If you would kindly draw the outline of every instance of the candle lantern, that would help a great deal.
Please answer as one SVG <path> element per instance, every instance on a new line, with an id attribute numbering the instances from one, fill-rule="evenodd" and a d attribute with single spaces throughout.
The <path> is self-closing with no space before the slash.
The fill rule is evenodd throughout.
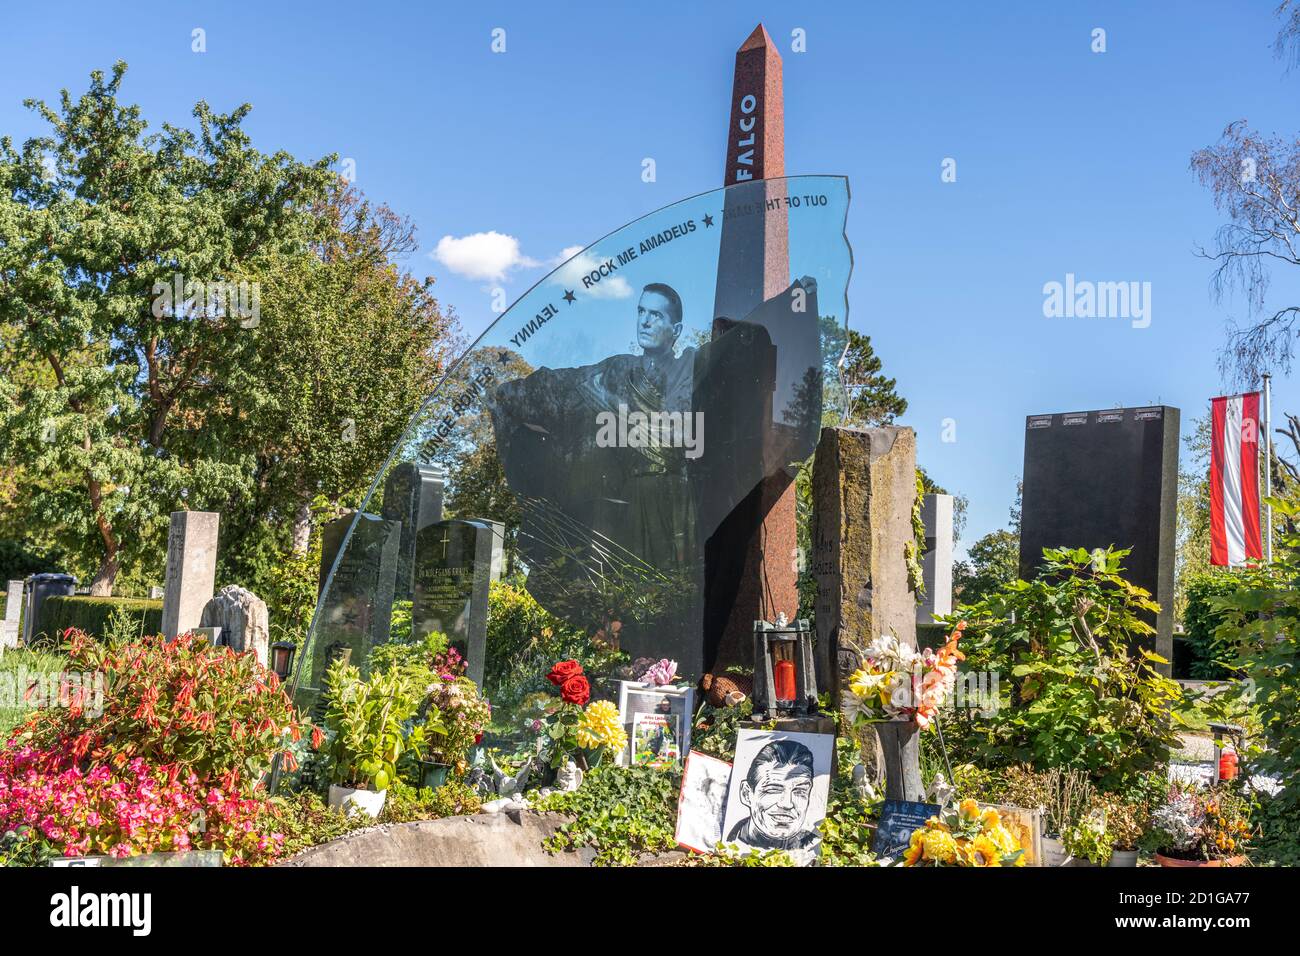
<path id="1" fill-rule="evenodd" d="M 811 631 L 807 619 L 789 622 L 781 615 L 776 623 L 756 621 L 754 625 L 754 713 L 756 718 L 761 714 L 772 716 L 810 716 L 818 711 Z"/>
<path id="2" fill-rule="evenodd" d="M 282 641 L 270 644 L 270 668 L 279 678 L 283 682 L 288 680 L 292 672 L 292 663 L 296 648 L 292 642 Z"/>

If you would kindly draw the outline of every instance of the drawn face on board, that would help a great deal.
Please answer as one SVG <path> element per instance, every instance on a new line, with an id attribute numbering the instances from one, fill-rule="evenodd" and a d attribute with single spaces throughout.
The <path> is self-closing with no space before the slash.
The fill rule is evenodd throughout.
<path id="1" fill-rule="evenodd" d="M 781 841 L 791 837 L 803 830 L 813 788 L 813 774 L 808 767 L 798 764 L 765 764 L 759 771 L 757 780 L 752 787 L 747 779 L 740 787 L 740 800 L 750 810 L 752 827 L 774 841 Z"/>

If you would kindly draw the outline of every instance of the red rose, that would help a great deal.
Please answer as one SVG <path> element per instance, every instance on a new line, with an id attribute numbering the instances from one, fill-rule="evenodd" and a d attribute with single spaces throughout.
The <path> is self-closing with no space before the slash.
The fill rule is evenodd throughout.
<path id="1" fill-rule="evenodd" d="M 583 674 L 583 670 L 580 664 L 575 660 L 567 660 L 556 663 L 546 677 L 554 686 L 563 686 L 566 681 L 572 678 Z"/>
<path id="2" fill-rule="evenodd" d="M 580 674 L 569 677 L 561 686 L 561 697 L 563 701 L 580 706 L 585 706 L 590 698 L 590 687 L 586 678 Z"/>

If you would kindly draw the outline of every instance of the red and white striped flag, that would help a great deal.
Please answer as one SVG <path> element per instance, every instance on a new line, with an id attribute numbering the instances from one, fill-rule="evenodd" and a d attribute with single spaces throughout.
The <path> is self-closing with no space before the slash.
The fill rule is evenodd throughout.
<path id="1" fill-rule="evenodd" d="M 1212 440 L 1210 486 L 1211 520 L 1211 565 L 1237 567 L 1249 559 L 1262 560 L 1259 479 L 1259 432 L 1260 392 L 1212 398 Z"/>

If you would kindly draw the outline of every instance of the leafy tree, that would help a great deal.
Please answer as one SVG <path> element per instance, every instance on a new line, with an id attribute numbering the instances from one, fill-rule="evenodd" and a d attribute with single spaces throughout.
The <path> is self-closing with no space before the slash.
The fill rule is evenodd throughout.
<path id="1" fill-rule="evenodd" d="M 109 595 L 122 565 L 156 549 L 166 516 L 173 509 L 211 506 L 248 491 L 249 460 L 216 439 L 211 424 L 225 409 L 215 393 L 256 347 L 235 309 L 205 296 L 193 283 L 236 282 L 263 256 L 305 241 L 311 221 L 302 214 L 321 196 L 330 176 L 325 160 L 307 167 L 281 152 L 267 157 L 253 149 L 240 125 L 249 107 L 218 115 L 203 101 L 193 110 L 198 132 L 167 125 L 150 135 L 137 107 L 120 105 L 116 97 L 127 66 L 117 63 L 110 78 L 95 70 L 89 90 L 75 101 L 65 89 L 58 107 L 27 101 L 50 125 L 50 134 L 29 139 L 19 151 L 6 136 L 0 143 L 0 320 L 21 356 L 44 359 L 54 380 L 0 382 L 0 452 L 23 461 L 38 479 L 29 502 L 33 513 L 87 569 L 94 568 L 91 593 Z M 162 296 L 180 283 L 182 301 Z"/>
<path id="2" fill-rule="evenodd" d="M 170 126 L 150 134 L 138 108 L 117 103 L 125 65 L 118 63 L 109 79 L 95 71 L 89 91 L 75 101 L 65 90 L 58 109 L 31 101 L 52 129 L 18 148 L 0 139 L 0 328 L 23 374 L 0 380 L 0 452 L 25 464 L 24 521 L 47 528 L 80 570 L 93 573 L 92 593 L 108 594 L 121 574 L 159 578 L 167 513 L 184 507 L 222 512 L 221 578 L 292 593 L 296 589 L 268 579 L 287 552 L 301 558 L 309 544 L 318 494 L 337 508 L 356 502 L 408 419 L 430 391 L 455 337 L 455 319 L 431 296 L 432 279 L 416 280 L 395 264 L 416 247 L 410 222 L 366 201 L 329 170 L 330 156 L 307 166 L 282 151 L 268 155 L 255 150 L 241 127 L 248 105 L 222 116 L 201 101 L 193 110 L 197 131 Z"/>
<path id="3" fill-rule="evenodd" d="M 968 559 L 955 564 L 953 577 L 954 590 L 957 600 L 964 605 L 982 601 L 1003 587 L 1019 579 L 1019 536 L 1011 530 L 996 530 L 985 535 L 973 543 L 968 550 Z"/>

